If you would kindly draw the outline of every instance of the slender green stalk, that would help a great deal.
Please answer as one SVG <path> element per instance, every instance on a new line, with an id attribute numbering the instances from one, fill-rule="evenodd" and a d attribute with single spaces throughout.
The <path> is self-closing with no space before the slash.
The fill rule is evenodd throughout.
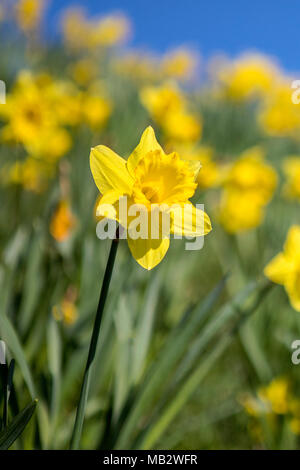
<path id="1" fill-rule="evenodd" d="M 100 296 L 96 315 L 91 339 L 87 361 L 84 374 L 76 416 L 71 442 L 71 449 L 78 449 L 80 441 L 84 419 L 86 404 L 89 390 L 90 378 L 93 362 L 95 356 L 99 335 L 103 313 L 108 292 L 116 255 L 119 240 L 118 231 L 117 229 L 116 237 L 112 242 L 104 276 Z"/>

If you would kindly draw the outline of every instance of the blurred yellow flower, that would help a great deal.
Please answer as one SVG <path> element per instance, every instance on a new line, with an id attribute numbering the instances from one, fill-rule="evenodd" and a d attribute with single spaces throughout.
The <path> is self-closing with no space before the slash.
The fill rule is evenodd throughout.
<path id="1" fill-rule="evenodd" d="M 72 326 L 76 321 L 78 317 L 78 313 L 77 308 L 75 304 L 77 297 L 77 289 L 73 286 L 69 286 L 60 304 L 53 306 L 52 311 L 53 316 L 56 321 L 61 321 L 67 326 Z"/>
<path id="2" fill-rule="evenodd" d="M 179 111 L 177 112 L 171 112 L 167 113 L 163 122 L 162 125 L 163 130 L 167 138 L 169 138 L 178 142 L 195 142 L 200 139 L 202 131 L 202 121 L 200 117 L 184 111 Z"/>
<path id="3" fill-rule="evenodd" d="M 152 57 L 145 53 L 131 52 L 119 57 L 113 58 L 112 65 L 112 69 L 121 76 L 125 76 L 129 78 L 134 81 L 141 82 L 152 82 L 159 77 L 160 73 L 157 66 L 156 60 Z"/>
<path id="4" fill-rule="evenodd" d="M 239 159 L 235 161 L 229 170 L 223 185 L 228 189 L 240 190 L 243 193 L 247 192 L 249 196 L 251 192 L 252 199 L 262 204 L 267 204 L 273 195 L 277 182 L 277 175 L 275 171 L 264 159 L 264 151 L 261 147 L 257 146 L 246 150 L 241 155 Z"/>
<path id="5" fill-rule="evenodd" d="M 289 385 L 288 381 L 284 378 L 279 377 L 273 380 L 266 386 L 259 388 L 258 395 L 262 401 L 267 402 L 270 406 L 272 412 L 276 414 L 286 414 L 289 409 Z"/>
<path id="6" fill-rule="evenodd" d="M 264 102 L 259 115 L 259 121 L 265 131 L 271 135 L 278 136 L 284 136 L 288 135 L 293 136 L 297 136 L 300 128 L 300 106 L 292 102 L 292 96 L 291 83 L 287 81 L 275 87 Z"/>
<path id="7" fill-rule="evenodd" d="M 34 75 L 27 71 L 21 71 L 11 91 L 7 95 L 5 106 L 0 107 L 0 114 L 6 122 L 1 132 L 1 139 L 8 142 L 17 142 L 22 144 L 31 157 L 42 159 L 48 164 L 54 164 L 64 155 L 68 152 L 72 144 L 71 134 L 63 126 L 67 124 L 77 124 L 80 120 L 80 114 L 76 115 L 76 111 L 80 113 L 79 96 L 77 102 L 74 98 L 74 90 L 64 83 L 55 81 L 47 74 Z"/>
<path id="8" fill-rule="evenodd" d="M 34 30 L 39 24 L 41 20 L 46 4 L 45 0 L 18 0 L 15 7 L 16 11 L 16 19 L 19 26 L 23 31 L 28 32 Z"/>
<path id="9" fill-rule="evenodd" d="M 115 45 L 125 40 L 129 33 L 130 29 L 130 25 L 128 19 L 124 15 L 117 14 L 113 15 L 110 15 L 95 21 L 93 24 L 92 30 L 90 34 L 90 46 L 102 46 L 107 47 Z"/>
<path id="10" fill-rule="evenodd" d="M 290 199 L 294 199 L 300 201 L 300 156 L 290 156 L 284 160 L 283 166 L 283 170 L 287 179 L 284 188 L 284 193 L 286 197 Z"/>
<path id="11" fill-rule="evenodd" d="M 227 171 L 223 182 L 224 188 L 221 201 L 220 214 L 220 220 L 225 229 L 230 233 L 234 233 L 254 228 L 261 223 L 264 215 L 264 207 L 270 200 L 276 187 L 277 181 L 277 175 L 274 169 L 264 161 L 264 151 L 259 147 L 253 147 L 242 153 L 239 159 L 230 166 Z"/>
<path id="12" fill-rule="evenodd" d="M 218 77 L 224 88 L 225 95 L 234 100 L 243 100 L 255 97 L 264 96 L 269 93 L 276 80 L 277 80 L 278 72 L 274 65 L 267 59 L 259 55 L 246 55 L 231 63 L 224 66 L 219 70 Z"/>
<path id="13" fill-rule="evenodd" d="M 102 195 L 97 210 L 97 215 L 114 219 L 119 221 L 127 231 L 128 244 L 133 256 L 142 267 L 149 270 L 155 267 L 164 257 L 169 247 L 170 242 L 169 237 L 170 233 L 179 233 L 184 235 L 203 236 L 211 230 L 210 218 L 203 212 L 195 208 L 189 201 L 196 189 L 195 178 L 199 169 L 199 163 L 182 160 L 176 153 L 166 154 L 158 143 L 152 128 L 148 127 L 144 132 L 138 145 L 129 157 L 127 162 L 105 146 L 100 145 L 92 149 L 90 158 L 91 170 L 96 184 Z M 133 238 L 130 226 L 123 220 L 119 206 L 119 198 L 127 195 L 128 213 L 133 205 L 142 205 L 147 222 L 147 226 L 151 231 L 152 213 L 160 205 L 161 210 L 171 216 L 171 225 L 165 233 L 159 223 L 157 237 L 152 237 L 152 233 L 148 232 L 147 238 Z M 185 209 L 184 216 L 184 233 L 182 233 L 182 224 L 178 227 L 178 216 L 182 217 L 183 204 Z M 107 204 L 116 206 L 114 211 L 107 212 Z M 171 214 L 170 211 L 175 204 L 176 208 Z"/>
<path id="14" fill-rule="evenodd" d="M 195 71 L 197 61 L 195 55 L 187 49 L 181 48 L 168 53 L 163 59 L 161 63 L 162 75 L 167 78 L 171 78 L 183 80 L 190 79 Z"/>
<path id="15" fill-rule="evenodd" d="M 91 95 L 87 93 L 83 96 L 82 101 L 82 106 L 81 108 L 83 119 L 92 129 L 97 129 L 102 127 L 107 121 L 112 111 L 112 107 L 110 101 L 102 97 L 98 96 Z"/>
<path id="16" fill-rule="evenodd" d="M 68 239 L 76 225 L 76 219 L 74 215 L 71 210 L 70 204 L 67 200 L 63 200 L 59 202 L 59 203 L 52 217 L 50 224 L 50 232 L 53 237 L 57 242 L 62 242 Z"/>
<path id="17" fill-rule="evenodd" d="M 283 252 L 280 253 L 271 260 L 264 270 L 264 274 L 273 282 L 283 285 L 289 297 L 291 304 L 295 310 L 300 311 L 300 225 L 295 225 L 290 228 L 288 233 Z"/>
<path id="18" fill-rule="evenodd" d="M 188 111 L 186 101 L 183 95 L 180 91 L 177 86 L 172 83 L 168 83 L 161 86 L 156 86 L 146 87 L 141 90 L 141 100 L 153 119 L 160 125 L 167 138 L 173 140 L 180 142 L 195 142 L 200 138 L 202 129 L 202 121 L 200 116 L 196 116 Z"/>
<path id="19" fill-rule="evenodd" d="M 261 224 L 264 214 L 263 206 L 255 201 L 253 201 L 252 194 L 247 192 L 243 193 L 239 191 L 231 190 L 225 190 L 222 195 L 220 209 L 219 219 L 225 230 L 229 233 L 236 233 L 252 229 Z"/>
<path id="20" fill-rule="evenodd" d="M 69 66 L 70 73 L 72 77 L 79 85 L 84 86 L 89 84 L 93 80 L 97 77 L 98 70 L 96 65 L 94 61 L 88 58 L 84 58 L 77 61 Z"/>
<path id="21" fill-rule="evenodd" d="M 33 192 L 40 193 L 45 190 L 47 181 L 52 175 L 52 171 L 51 167 L 44 163 L 36 159 L 28 156 L 25 160 L 16 162 L 12 165 L 5 167 L 2 171 L 2 179 L 5 184 L 12 184 L 21 185 L 25 189 Z"/>
<path id="22" fill-rule="evenodd" d="M 160 86 L 152 86 L 146 87 L 142 89 L 140 94 L 142 103 L 148 111 L 153 119 L 157 121 L 158 123 L 162 123 L 166 115 L 181 112 L 185 105 L 185 101 L 183 96 L 177 86 L 172 83 L 168 83 Z"/>
<path id="23" fill-rule="evenodd" d="M 80 8 L 70 8 L 65 13 L 63 20 L 63 32 L 65 40 L 68 46 L 75 49 L 92 49 L 96 47 L 109 47 L 117 44 L 125 40 L 130 30 L 130 25 L 128 19 L 123 15 L 118 14 L 112 15 L 98 19 L 97 18 L 89 19 L 86 16 L 85 12 Z"/>
<path id="24" fill-rule="evenodd" d="M 297 435 L 300 435 L 300 418 L 292 418 L 290 422 L 290 427 L 292 432 Z"/>

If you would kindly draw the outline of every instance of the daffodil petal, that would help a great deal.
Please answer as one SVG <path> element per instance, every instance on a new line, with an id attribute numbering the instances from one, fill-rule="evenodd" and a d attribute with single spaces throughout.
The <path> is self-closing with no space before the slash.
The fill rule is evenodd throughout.
<path id="1" fill-rule="evenodd" d="M 134 240 L 128 237 L 128 244 L 131 252 L 136 261 L 144 268 L 148 270 L 152 269 L 161 262 L 165 255 L 169 247 L 170 243 L 169 238 L 159 239 L 141 239 L 141 238 Z"/>
<path id="2" fill-rule="evenodd" d="M 197 208 L 190 203 L 188 203 L 181 206 L 180 205 L 171 207 L 169 210 L 171 217 L 171 233 L 178 235 L 194 237 L 203 236 L 209 233 L 212 229 L 211 222 L 209 216 L 203 211 Z"/>
<path id="3" fill-rule="evenodd" d="M 133 183 L 134 182 L 127 169 L 126 161 L 106 146 L 100 145 L 91 149 L 90 158 L 90 167 L 96 184 L 99 190 L 103 194 L 111 189 L 124 193 L 130 194 L 132 189 Z"/>
<path id="4" fill-rule="evenodd" d="M 288 275 L 285 284 L 286 293 L 287 291 L 292 306 L 295 310 L 300 312 L 300 272 L 298 271 L 294 271 Z"/>
<path id="5" fill-rule="evenodd" d="M 274 282 L 281 285 L 285 284 L 286 278 L 291 270 L 291 264 L 283 253 L 280 253 L 272 259 L 269 264 L 265 267 L 264 272 L 265 276 Z"/>
<path id="6" fill-rule="evenodd" d="M 293 225 L 289 230 L 286 242 L 284 248 L 284 252 L 286 256 L 290 259 L 296 259 L 296 258 L 300 260 L 300 226 Z"/>
<path id="7" fill-rule="evenodd" d="M 105 193 L 100 199 L 96 209 L 96 216 L 99 217 L 103 217 L 108 218 L 113 220 L 117 220 L 119 219 L 118 212 L 118 204 L 119 198 L 123 196 L 122 195 L 121 193 L 115 190 L 110 190 Z"/>
<path id="8" fill-rule="evenodd" d="M 159 150 L 164 153 L 162 148 L 157 141 L 155 135 L 153 128 L 150 126 L 148 126 L 143 133 L 141 137 L 140 141 L 138 145 L 131 154 L 128 159 L 127 163 L 127 167 L 130 174 L 134 177 L 134 171 L 140 159 L 141 158 L 150 151 Z"/>

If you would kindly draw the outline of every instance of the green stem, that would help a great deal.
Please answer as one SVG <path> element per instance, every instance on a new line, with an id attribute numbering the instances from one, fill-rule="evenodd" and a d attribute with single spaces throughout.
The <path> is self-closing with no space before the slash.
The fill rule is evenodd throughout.
<path id="1" fill-rule="evenodd" d="M 108 292 L 116 255 L 119 239 L 118 231 L 117 229 L 116 237 L 112 242 L 104 276 L 100 296 L 96 315 L 91 339 L 87 361 L 84 374 L 76 416 L 74 427 L 71 440 L 71 449 L 78 449 L 80 441 L 84 419 L 86 404 L 89 390 L 90 378 L 93 362 L 95 356 L 99 335 L 103 313 Z"/>

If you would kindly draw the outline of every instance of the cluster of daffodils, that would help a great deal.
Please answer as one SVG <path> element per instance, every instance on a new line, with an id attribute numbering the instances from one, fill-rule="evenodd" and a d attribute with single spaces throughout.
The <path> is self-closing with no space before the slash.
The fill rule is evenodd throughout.
<path id="1" fill-rule="evenodd" d="M 27 189 L 34 190 L 38 192 L 45 188 L 46 181 L 53 176 L 57 161 L 69 151 L 72 145 L 71 128 L 80 124 L 85 123 L 95 130 L 101 128 L 106 122 L 111 112 L 111 105 L 108 99 L 104 97 L 96 90 L 83 92 L 78 90 L 75 85 L 67 81 L 56 80 L 46 73 L 35 75 L 28 71 L 21 71 L 17 78 L 15 83 L 7 95 L 5 106 L 0 106 L 0 118 L 4 124 L 0 132 L 0 141 L 10 144 L 21 144 L 25 152 L 24 158 L 20 159 L 4 168 L 4 177 L 6 181 L 21 184 Z"/>
<path id="2" fill-rule="evenodd" d="M 258 121 L 263 130 L 268 134 L 272 136 L 286 136 L 297 137 L 300 129 L 300 107 L 296 105 L 292 99 L 293 91 L 291 87 L 293 81 L 291 77 L 286 77 L 278 67 L 268 59 L 263 56 L 257 55 L 245 55 L 232 62 L 222 63 L 217 69 L 218 88 L 219 96 L 236 102 L 247 101 L 253 99 L 259 100 L 258 115 Z"/>
<path id="3" fill-rule="evenodd" d="M 143 52 L 144 53 L 134 52 L 126 52 L 123 56 L 113 59 L 112 64 L 112 68 L 120 75 L 125 76 L 138 83 L 155 83 L 159 81 L 172 80 L 181 82 L 190 80 L 194 75 L 197 67 L 198 60 L 196 54 L 185 48 L 180 48 L 171 51 L 161 58 L 155 57 Z"/>
<path id="4" fill-rule="evenodd" d="M 101 47 L 110 47 L 119 44 L 125 40 L 130 30 L 130 25 L 127 18 L 122 15 L 113 15 L 98 19 L 96 18 L 91 19 L 87 18 L 85 11 L 79 8 L 72 8 L 66 12 L 63 21 L 63 32 L 65 41 L 68 47 L 77 50 L 85 49 L 92 50 Z"/>
<path id="5" fill-rule="evenodd" d="M 176 153 L 166 154 L 157 141 L 152 127 L 148 127 L 144 132 L 138 145 L 126 161 L 107 147 L 100 145 L 92 149 L 90 159 L 91 170 L 96 184 L 102 196 L 97 206 L 97 216 L 118 221 L 125 230 L 130 250 L 133 256 L 140 265 L 148 270 L 154 268 L 164 257 L 170 245 L 170 234 L 182 236 L 200 237 L 210 232 L 211 228 L 210 220 L 206 213 L 194 206 L 189 200 L 193 195 L 197 186 L 196 180 L 200 165 L 198 161 L 184 160 Z M 153 216 L 158 210 L 169 218 L 169 224 L 164 225 L 161 219 Z M 127 198 L 125 211 L 121 206 L 123 198 Z M 137 235 L 136 231 L 137 225 L 141 226 Z M 142 230 L 146 233 L 139 237 Z M 136 219 L 137 211 L 141 214 Z"/>
<path id="6" fill-rule="evenodd" d="M 264 159 L 264 151 L 259 147 L 254 147 L 243 152 L 239 159 L 228 167 L 226 176 L 224 177 L 222 197 L 220 208 L 220 220 L 225 229 L 230 233 L 234 233 L 251 229 L 261 224 L 264 214 L 264 209 L 272 197 L 277 184 L 277 176 L 274 170 Z"/>
<path id="7" fill-rule="evenodd" d="M 277 377 L 270 382 L 269 384 L 258 389 L 256 396 L 248 395 L 241 397 L 240 401 L 246 412 L 250 416 L 255 420 L 258 426 L 260 417 L 267 417 L 271 427 L 275 427 L 278 423 L 277 417 L 282 416 L 286 417 L 290 427 L 290 430 L 295 434 L 300 434 L 300 399 L 293 394 L 288 380 L 284 377 Z M 262 428 L 258 434 L 262 435 Z"/>
<path id="8" fill-rule="evenodd" d="M 196 115 L 189 111 L 186 100 L 183 94 L 174 83 L 166 83 L 160 86 L 151 86 L 143 88 L 140 95 L 142 103 L 148 111 L 153 121 L 160 126 L 164 134 L 166 141 L 170 140 L 177 143 L 193 143 L 199 140 L 201 136 L 202 126 L 202 122 L 200 116 Z"/>

